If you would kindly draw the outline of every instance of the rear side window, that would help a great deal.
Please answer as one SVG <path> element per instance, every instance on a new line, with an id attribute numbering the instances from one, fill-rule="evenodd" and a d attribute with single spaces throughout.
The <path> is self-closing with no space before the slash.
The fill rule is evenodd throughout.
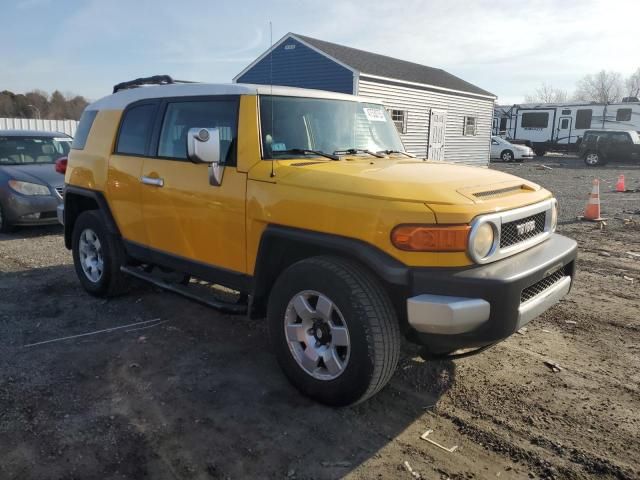
<path id="1" fill-rule="evenodd" d="M 140 155 L 145 155 L 150 135 L 152 130 L 156 106 L 155 104 L 145 104 L 132 107 L 126 111 L 122 120 L 120 128 L 116 150 L 117 154 Z"/>
<path id="2" fill-rule="evenodd" d="M 549 113 L 545 112 L 532 112 L 530 113 L 523 113 L 522 116 L 521 126 L 527 128 L 546 128 L 548 125 Z"/>
<path id="3" fill-rule="evenodd" d="M 577 110 L 576 117 L 575 125 L 575 129 L 587 129 L 591 128 L 592 113 L 592 109 L 580 109 L 582 110 Z"/>
<path id="4" fill-rule="evenodd" d="M 238 100 L 226 98 L 221 100 L 179 102 L 169 103 L 166 109 L 159 141 L 158 156 L 173 159 L 187 159 L 187 133 L 190 128 L 218 128 L 220 135 L 220 153 L 222 161 L 228 165 L 235 165 L 235 147 L 237 132 Z"/>
<path id="5" fill-rule="evenodd" d="M 77 127 L 74 138 L 72 143 L 71 148 L 77 150 L 83 150 L 85 146 L 87 140 L 93 123 L 97 115 L 98 111 L 96 110 L 85 110 L 81 116 L 78 127 Z"/>

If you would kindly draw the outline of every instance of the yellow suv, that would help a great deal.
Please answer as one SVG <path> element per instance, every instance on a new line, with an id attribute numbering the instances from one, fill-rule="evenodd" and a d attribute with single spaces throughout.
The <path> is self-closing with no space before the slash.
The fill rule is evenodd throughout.
<path id="1" fill-rule="evenodd" d="M 209 301 L 218 308 L 267 319 L 272 346 L 284 373 L 299 390 L 317 400 L 334 406 L 361 402 L 379 391 L 391 378 L 399 357 L 401 335 L 424 346 L 429 355 L 452 358 L 479 351 L 504 339 L 560 300 L 572 286 L 577 243 L 555 233 L 558 211 L 552 194 L 533 183 L 498 171 L 419 159 L 406 153 L 385 107 L 376 100 L 335 93 L 284 87 L 235 84 L 218 85 L 176 82 L 166 75 L 117 84 L 113 94 L 91 104 L 83 114 L 69 155 L 64 202 L 58 212 L 80 282 L 91 295 L 112 295 L 123 291 L 131 274 L 198 299 L 203 281 L 237 293 L 236 302 Z M 157 271 L 176 274 L 175 281 L 156 275 Z"/>

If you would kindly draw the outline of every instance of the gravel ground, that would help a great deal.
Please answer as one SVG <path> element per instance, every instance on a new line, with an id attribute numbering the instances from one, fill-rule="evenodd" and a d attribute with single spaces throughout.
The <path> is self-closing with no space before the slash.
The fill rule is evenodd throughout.
<path id="1" fill-rule="evenodd" d="M 137 283 L 128 295 L 107 301 L 90 297 L 80 289 L 58 227 L 21 230 L 0 240 L 0 479 L 165 479 L 264 478 L 330 479 L 413 478 L 405 462 L 422 478 L 462 479 L 481 478 L 640 478 L 640 303 L 637 284 L 640 279 L 640 261 L 626 252 L 640 252 L 640 193 L 610 193 L 618 174 L 625 173 L 628 188 L 640 188 L 640 168 L 628 167 L 584 168 L 576 158 L 547 157 L 524 164 L 494 164 L 495 168 L 526 177 L 554 191 L 561 202 L 561 232 L 579 240 L 578 276 L 570 296 L 518 334 L 477 356 L 453 362 L 423 361 L 416 346 L 405 343 L 400 366 L 390 385 L 370 401 L 353 408 L 329 409 L 303 398 L 285 380 L 267 346 L 265 323 L 221 314 L 171 294 Z M 583 210 L 593 176 L 602 179 L 603 214 L 610 218 L 606 226 L 574 220 Z M 29 347 L 23 345 L 154 319 L 151 324 Z M 429 428 L 435 441 L 458 449 L 451 454 L 419 438 Z M 544 364 L 549 359 L 563 368 L 555 373 Z M 537 170 L 541 160 L 554 170 Z"/>

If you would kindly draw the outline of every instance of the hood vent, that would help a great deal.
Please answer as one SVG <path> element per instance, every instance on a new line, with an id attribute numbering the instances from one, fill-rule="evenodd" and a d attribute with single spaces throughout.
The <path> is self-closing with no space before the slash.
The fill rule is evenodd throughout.
<path id="1" fill-rule="evenodd" d="M 510 195 L 514 193 L 519 193 L 523 191 L 529 191 L 533 190 L 525 185 L 516 185 L 512 186 L 503 188 L 484 191 L 473 193 L 473 196 L 480 199 L 489 199 L 501 197 Z"/>

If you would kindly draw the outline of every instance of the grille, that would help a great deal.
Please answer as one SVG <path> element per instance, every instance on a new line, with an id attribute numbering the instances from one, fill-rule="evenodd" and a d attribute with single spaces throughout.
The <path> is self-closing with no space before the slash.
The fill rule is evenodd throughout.
<path id="1" fill-rule="evenodd" d="M 503 196 L 509 193 L 522 190 L 522 185 L 507 187 L 506 188 L 491 190 L 480 192 L 474 193 L 473 195 L 478 198 L 493 198 Z"/>
<path id="2" fill-rule="evenodd" d="M 60 198 L 62 198 L 64 193 L 64 187 L 62 186 L 58 186 L 60 187 L 55 187 L 55 190 L 57 194 Z"/>
<path id="3" fill-rule="evenodd" d="M 546 212 L 540 212 L 540 213 L 527 217 L 506 223 L 502 224 L 501 231 L 500 248 L 508 247 L 532 238 L 544 232 L 546 217 Z M 518 235 L 517 226 L 533 220 L 535 223 L 535 227 L 532 231 Z"/>
<path id="4" fill-rule="evenodd" d="M 534 284 L 522 290 L 521 297 L 521 304 L 531 299 L 540 294 L 546 290 L 565 277 L 565 268 L 563 267 Z"/>

